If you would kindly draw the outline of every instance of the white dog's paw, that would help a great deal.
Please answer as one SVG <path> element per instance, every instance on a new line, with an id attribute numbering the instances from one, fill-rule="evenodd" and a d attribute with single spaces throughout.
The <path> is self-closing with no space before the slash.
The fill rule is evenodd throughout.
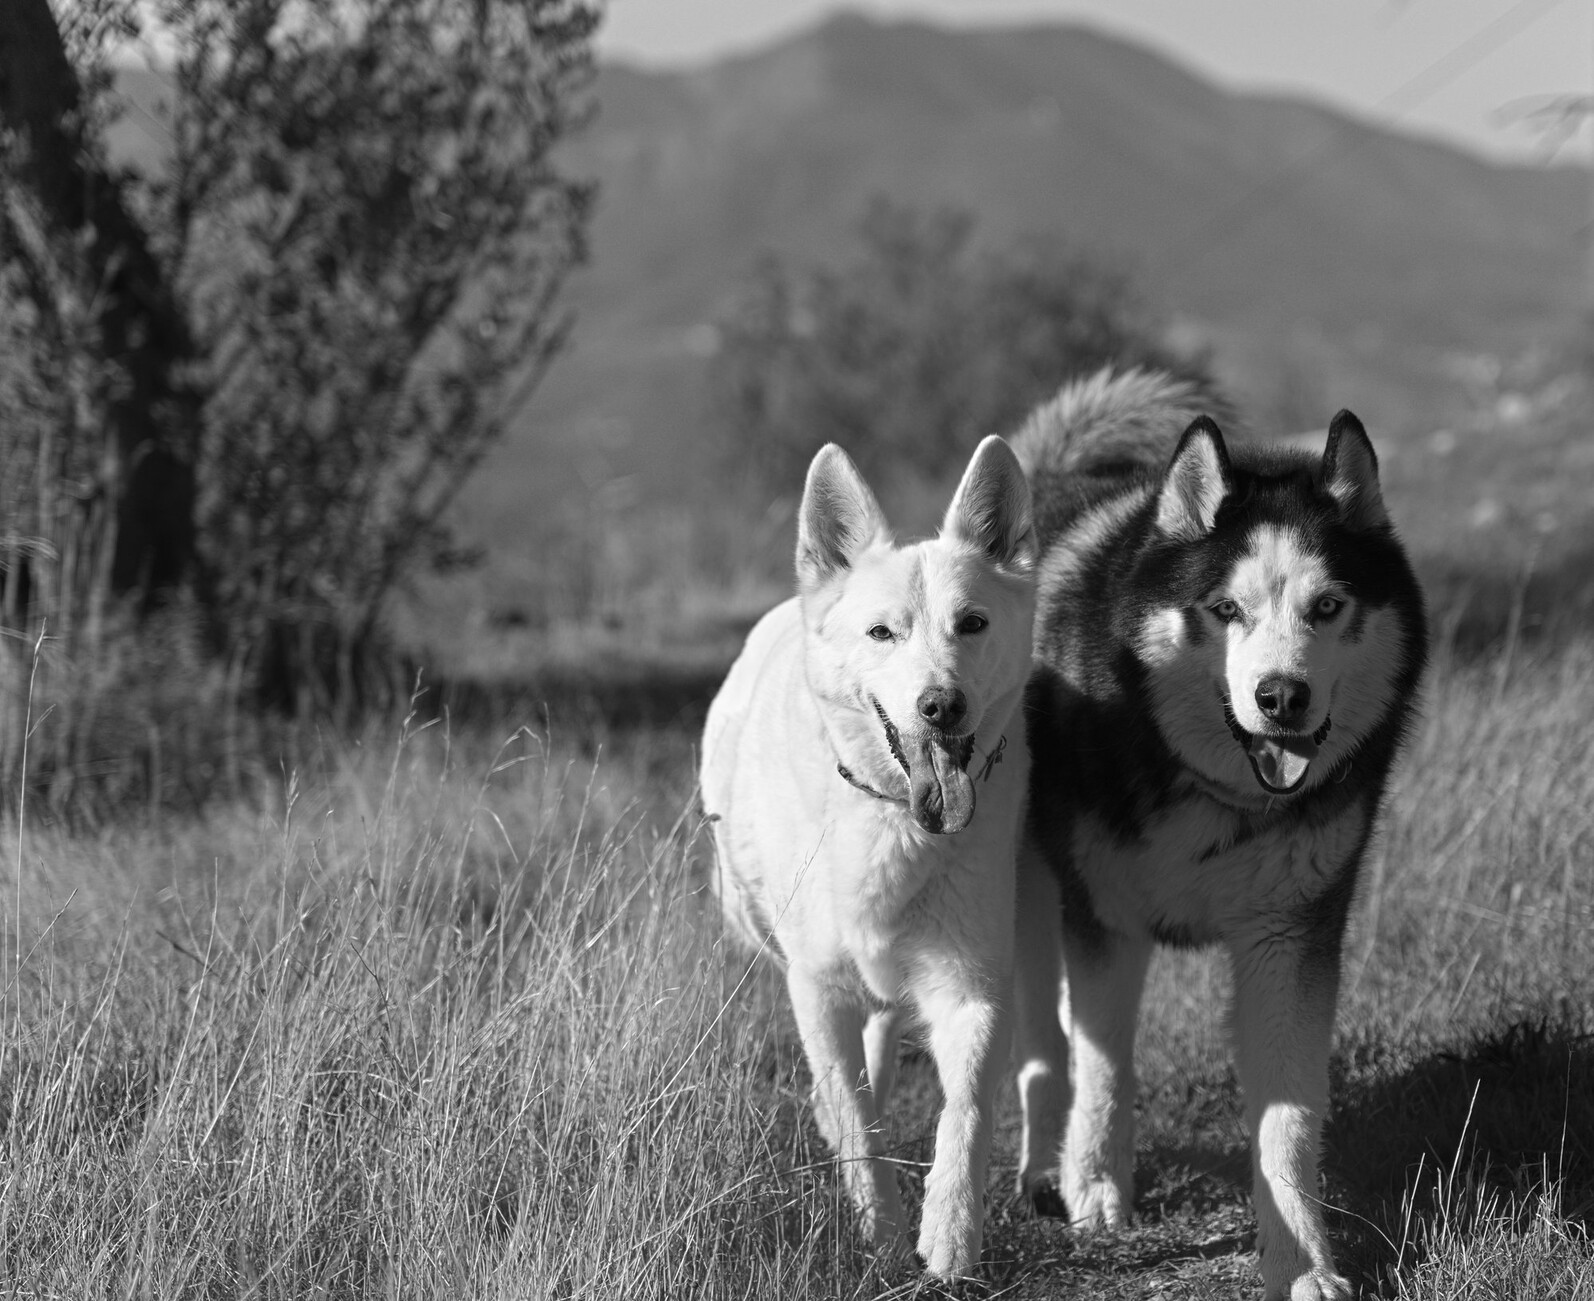
<path id="1" fill-rule="evenodd" d="M 1266 1301 L 1351 1301 L 1356 1293 L 1346 1278 L 1325 1270 L 1313 1270 L 1301 1274 L 1285 1285 L 1269 1286 L 1266 1291 Z"/>
<path id="2" fill-rule="evenodd" d="M 979 1263 L 980 1248 L 979 1235 L 976 1231 L 971 1240 L 967 1235 L 943 1234 L 932 1238 L 928 1233 L 921 1233 L 918 1245 L 918 1254 L 927 1272 L 943 1281 L 969 1277 L 974 1274 Z"/>
<path id="3" fill-rule="evenodd" d="M 1062 1192 L 1070 1222 L 1076 1227 L 1085 1230 L 1113 1229 L 1123 1227 L 1131 1221 L 1133 1210 L 1132 1181 L 1103 1175 L 1085 1176 L 1065 1169 Z"/>
<path id="4" fill-rule="evenodd" d="M 917 1249 L 927 1271 L 938 1278 L 948 1279 L 971 1276 L 979 1264 L 982 1234 L 981 1216 L 965 1207 L 938 1207 L 934 1196 L 927 1198 Z"/>

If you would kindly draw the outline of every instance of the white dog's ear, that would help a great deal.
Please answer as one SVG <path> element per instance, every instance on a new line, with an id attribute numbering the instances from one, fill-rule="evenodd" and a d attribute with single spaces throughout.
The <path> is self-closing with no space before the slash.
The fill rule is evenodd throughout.
<path id="1" fill-rule="evenodd" d="M 804 590 L 851 566 L 862 550 L 888 535 L 886 522 L 875 497 L 850 457 L 836 444 L 828 444 L 817 453 L 808 470 L 799 516 L 796 564 L 799 586 Z"/>
<path id="2" fill-rule="evenodd" d="M 1342 520 L 1353 531 L 1365 531 L 1387 526 L 1390 521 L 1382 500 L 1376 455 L 1364 428 L 1356 416 L 1348 410 L 1341 410 L 1331 421 L 1321 469 L 1322 484 L 1339 504 Z"/>
<path id="3" fill-rule="evenodd" d="M 977 447 L 944 518 L 943 533 L 971 544 L 999 563 L 1027 567 L 1035 561 L 1035 546 L 1029 485 L 1016 456 L 1004 438 L 989 434 Z"/>
<path id="4" fill-rule="evenodd" d="M 1233 476 L 1221 431 L 1209 417 L 1203 415 L 1195 419 L 1185 431 L 1165 472 L 1157 503 L 1156 525 L 1167 536 L 1184 541 L 1197 541 L 1210 533 L 1222 503 L 1233 489 Z"/>

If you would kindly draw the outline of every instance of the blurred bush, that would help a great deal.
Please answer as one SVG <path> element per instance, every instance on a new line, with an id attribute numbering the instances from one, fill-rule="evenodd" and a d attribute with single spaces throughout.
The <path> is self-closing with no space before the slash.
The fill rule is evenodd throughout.
<path id="1" fill-rule="evenodd" d="M 205 352 L 201 370 L 206 398 L 197 523 L 212 605 L 249 674 L 272 695 L 291 700 L 308 686 L 344 700 L 356 689 L 393 588 L 420 568 L 459 562 L 442 516 L 459 488 L 561 346 L 570 322 L 556 302 L 567 273 L 582 257 L 591 189 L 562 175 L 549 151 L 582 120 L 594 11 L 559 0 L 373 0 L 286 5 L 280 0 L 179 0 L 162 13 L 179 42 L 176 163 L 162 199 L 179 242 L 178 280 Z"/>
<path id="2" fill-rule="evenodd" d="M 923 211 L 878 198 L 859 226 L 857 250 L 845 263 L 798 270 L 770 255 L 754 269 L 721 322 L 711 374 L 714 408 L 729 462 L 784 490 L 800 482 L 812 454 L 827 441 L 840 442 L 867 472 L 888 467 L 940 480 L 953 471 L 986 433 L 1008 432 L 1067 379 L 1109 363 L 1166 368 L 1213 388 L 1205 358 L 1181 356 L 1164 342 L 1162 325 L 1140 304 L 1127 274 L 1052 237 L 1034 236 L 995 248 L 976 243 L 974 217 L 959 210 Z"/>

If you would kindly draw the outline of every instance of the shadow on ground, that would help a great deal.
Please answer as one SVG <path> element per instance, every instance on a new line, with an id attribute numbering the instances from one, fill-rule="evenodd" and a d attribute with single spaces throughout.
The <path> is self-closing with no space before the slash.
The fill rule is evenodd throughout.
<path id="1" fill-rule="evenodd" d="M 1560 1214 L 1588 1230 L 1594 1223 L 1594 1040 L 1573 1008 L 1511 1022 L 1465 1042 L 1403 1059 L 1373 1036 L 1344 1044 L 1334 1061 L 1333 1108 L 1326 1132 L 1323 1164 L 1337 1264 L 1366 1297 L 1396 1295 L 1395 1274 L 1420 1264 L 1426 1245 L 1407 1226 L 1435 1216 L 1460 1233 L 1489 1201 L 1525 1230 L 1549 1184 L 1556 1185 Z M 950 1294 L 1012 1298 L 1087 1296 L 1096 1301 L 1164 1294 L 1198 1298 L 1259 1295 L 1248 1149 L 1239 1128 L 1240 1100 L 1231 1075 L 1216 1073 L 1194 1085 L 1195 1107 L 1155 1089 L 1143 1098 L 1134 1227 L 1084 1235 L 1058 1219 L 1037 1216 L 1014 1196 L 1012 1183 L 1019 1124 L 1011 1088 L 1004 1093 L 988 1186 L 989 1217 L 983 1281 Z M 893 1111 L 905 1170 L 921 1171 L 929 1160 L 939 1092 L 927 1057 L 909 1052 Z M 907 1177 L 910 1216 L 917 1217 L 918 1175 Z M 920 1279 L 913 1295 L 948 1294 Z M 815 1142 L 810 1158 L 823 1163 L 823 1147 Z"/>
<path id="2" fill-rule="evenodd" d="M 1594 1225 L 1594 1040 L 1572 1008 L 1522 1018 L 1452 1048 L 1438 1049 L 1403 1065 L 1391 1060 L 1391 1050 L 1374 1040 L 1346 1045 L 1336 1059 L 1333 1111 L 1326 1131 L 1325 1162 L 1331 1200 L 1344 1209 L 1332 1223 L 1347 1271 L 1370 1289 L 1385 1285 L 1396 1266 L 1409 1267 L 1422 1250 L 1402 1226 L 1439 1213 L 1453 1228 L 1463 1228 L 1491 1200 L 1498 1213 L 1512 1213 L 1524 1228 L 1549 1188 L 1559 1197 L 1559 1214 L 1586 1229 Z"/>

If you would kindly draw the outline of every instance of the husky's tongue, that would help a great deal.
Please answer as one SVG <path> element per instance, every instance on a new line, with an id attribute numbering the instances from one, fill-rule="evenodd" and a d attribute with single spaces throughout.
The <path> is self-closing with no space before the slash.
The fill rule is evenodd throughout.
<path id="1" fill-rule="evenodd" d="M 938 834 L 951 834 L 965 829 L 972 817 L 975 805 L 973 782 L 966 770 L 972 750 L 972 738 L 910 741 L 905 748 L 910 782 L 910 809 L 916 821 L 927 831 Z"/>
<path id="2" fill-rule="evenodd" d="M 1319 751 L 1319 744 L 1309 735 L 1294 735 L 1278 737 L 1255 735 L 1251 739 L 1247 751 L 1259 783 L 1271 793 L 1279 794 L 1291 792 L 1304 780 L 1308 767 Z"/>

